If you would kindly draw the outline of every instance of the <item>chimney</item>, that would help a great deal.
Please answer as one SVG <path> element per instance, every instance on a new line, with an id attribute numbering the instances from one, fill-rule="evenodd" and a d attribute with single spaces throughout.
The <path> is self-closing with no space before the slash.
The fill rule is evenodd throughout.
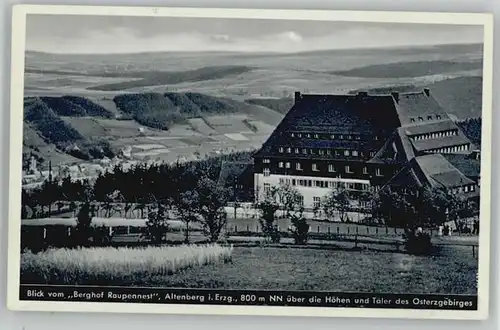
<path id="1" fill-rule="evenodd" d="M 397 104 L 399 101 L 399 93 L 397 92 L 392 92 L 391 94 L 394 99 L 396 102 Z"/>
<path id="2" fill-rule="evenodd" d="M 295 102 L 298 102 L 301 98 L 301 92 L 297 91 L 295 93 Z"/>
<path id="3" fill-rule="evenodd" d="M 430 95 L 430 89 L 428 88 L 424 88 L 424 90 L 423 90 L 426 96 L 429 97 Z"/>
<path id="4" fill-rule="evenodd" d="M 356 94 L 359 96 L 365 97 L 368 96 L 368 93 L 365 91 L 361 91 Z"/>

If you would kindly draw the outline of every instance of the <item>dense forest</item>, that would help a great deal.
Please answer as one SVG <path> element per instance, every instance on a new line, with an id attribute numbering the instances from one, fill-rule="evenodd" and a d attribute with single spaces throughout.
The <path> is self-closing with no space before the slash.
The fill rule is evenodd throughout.
<path id="1" fill-rule="evenodd" d="M 482 122 L 481 118 L 471 118 L 466 120 L 458 122 L 457 123 L 467 137 L 478 147 L 481 145 L 481 128 Z"/>

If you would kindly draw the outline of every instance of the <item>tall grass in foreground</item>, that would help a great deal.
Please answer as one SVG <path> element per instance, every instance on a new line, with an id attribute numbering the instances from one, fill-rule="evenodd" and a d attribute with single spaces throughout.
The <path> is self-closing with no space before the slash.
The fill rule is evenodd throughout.
<path id="1" fill-rule="evenodd" d="M 28 252 L 21 255 L 21 282 L 26 283 L 79 284 L 105 284 L 109 282 L 116 283 L 141 283 L 147 278 L 156 276 L 169 275 L 190 267 L 199 267 L 207 264 L 229 262 L 231 258 L 233 247 L 226 247 L 215 244 L 208 245 L 187 245 L 170 247 L 118 248 L 109 248 L 50 249 L 41 253 L 35 254 Z"/>

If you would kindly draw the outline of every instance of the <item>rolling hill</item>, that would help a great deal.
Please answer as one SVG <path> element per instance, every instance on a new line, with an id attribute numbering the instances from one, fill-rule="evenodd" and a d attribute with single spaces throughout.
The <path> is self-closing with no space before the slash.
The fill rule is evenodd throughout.
<path id="1" fill-rule="evenodd" d="M 456 62 L 458 61 L 437 61 L 432 61 L 398 62 L 397 63 L 379 64 L 365 66 L 343 71 L 332 71 L 331 73 L 336 75 L 349 77 L 372 78 L 407 78 L 420 77 L 432 75 L 443 74 L 461 71 L 477 70 L 482 69 L 482 61 Z"/>

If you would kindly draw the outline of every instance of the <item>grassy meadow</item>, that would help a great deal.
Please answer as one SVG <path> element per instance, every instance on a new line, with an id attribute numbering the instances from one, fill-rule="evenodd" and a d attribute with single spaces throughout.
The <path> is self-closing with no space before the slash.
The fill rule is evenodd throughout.
<path id="1" fill-rule="evenodd" d="M 379 252 L 364 250 L 336 249 L 326 250 L 286 247 L 238 247 L 230 248 L 217 246 L 197 247 L 183 247 L 175 248 L 120 249 L 54 250 L 37 255 L 23 254 L 21 265 L 21 282 L 26 283 L 174 287 L 229 289 L 343 291 L 410 293 L 476 294 L 477 261 L 468 247 L 452 246 L 443 246 L 432 256 L 416 256 L 398 252 Z"/>
<path id="2" fill-rule="evenodd" d="M 29 252 L 23 253 L 21 257 L 21 277 L 23 282 L 30 283 L 51 283 L 58 282 L 68 284 L 81 284 L 85 283 L 100 284 L 140 284 L 149 278 L 160 276 L 168 276 L 187 268 L 194 268 L 214 263 L 230 262 L 233 248 L 216 245 L 185 246 L 159 247 L 150 246 L 143 248 L 107 248 L 52 249 L 36 254 Z"/>

